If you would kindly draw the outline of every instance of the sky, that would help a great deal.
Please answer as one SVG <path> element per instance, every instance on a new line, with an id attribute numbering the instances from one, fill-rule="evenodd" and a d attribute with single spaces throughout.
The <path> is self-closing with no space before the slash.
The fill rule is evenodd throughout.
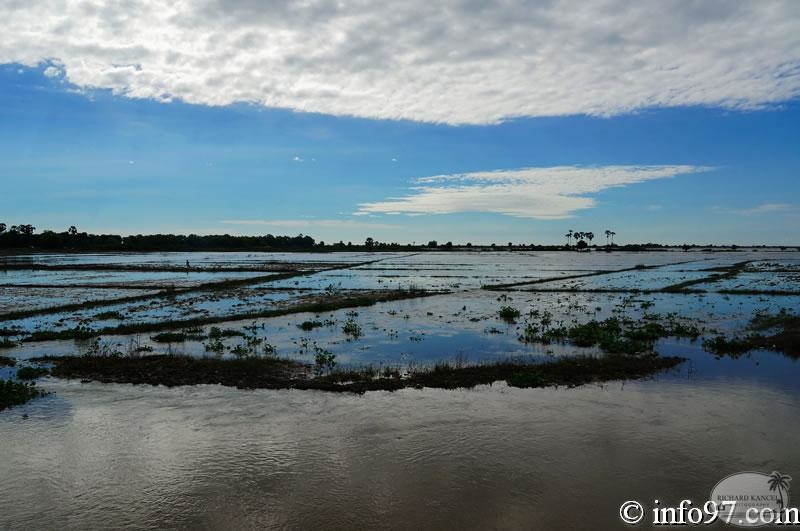
<path id="1" fill-rule="evenodd" d="M 547 1 L 374 2 L 310 0 L 288 3 L 247 0 L 162 1 L 10 0 L 0 5 L 0 221 L 62 231 L 72 224 L 85 231 L 126 234 L 151 233 L 307 234 L 324 241 L 468 242 L 561 243 L 567 230 L 617 233 L 616 242 L 800 244 L 800 2 L 791 0 Z"/>

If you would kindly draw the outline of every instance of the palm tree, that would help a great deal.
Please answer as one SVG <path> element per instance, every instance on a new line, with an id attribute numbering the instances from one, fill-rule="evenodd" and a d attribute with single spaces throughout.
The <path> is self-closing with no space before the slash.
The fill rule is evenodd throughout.
<path id="1" fill-rule="evenodd" d="M 573 233 L 573 230 L 569 230 L 569 232 L 565 235 L 567 239 L 567 246 L 571 245 L 570 244 Z"/>
<path id="2" fill-rule="evenodd" d="M 611 231 L 607 229 L 606 228 L 605 233 L 607 240 L 607 247 L 609 243 L 609 238 L 611 234 Z"/>
<path id="3" fill-rule="evenodd" d="M 592 232 L 587 232 L 585 235 L 587 239 L 588 239 L 590 244 L 594 237 L 594 233 Z"/>
<path id="4" fill-rule="evenodd" d="M 777 491 L 779 498 L 779 502 L 782 510 L 785 506 L 785 500 L 784 493 L 788 493 L 789 481 L 791 481 L 791 477 L 787 475 L 783 475 L 776 471 L 773 471 L 769 477 L 768 483 L 770 486 L 770 491 Z"/>

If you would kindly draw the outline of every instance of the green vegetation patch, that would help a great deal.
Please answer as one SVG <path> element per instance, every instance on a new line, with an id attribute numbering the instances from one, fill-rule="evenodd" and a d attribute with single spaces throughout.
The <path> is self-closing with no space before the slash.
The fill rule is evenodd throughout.
<path id="1" fill-rule="evenodd" d="M 513 307 L 509 306 L 503 306 L 498 312 L 498 316 L 502 319 L 509 323 L 513 323 L 521 316 L 521 312 L 517 309 Z"/>
<path id="2" fill-rule="evenodd" d="M 561 324 L 554 324 L 550 312 L 532 311 L 518 339 L 527 343 L 539 343 L 566 342 L 581 347 L 590 347 L 597 346 L 605 352 L 615 354 L 637 354 L 653 351 L 655 344 L 659 339 L 669 337 L 678 337 L 696 339 L 701 335 L 701 330 L 693 325 L 687 325 L 678 321 L 674 315 L 670 315 L 661 322 L 660 316 L 646 315 L 642 320 L 637 320 L 612 317 L 601 321 L 593 320 L 583 324 L 578 324 L 568 327 Z"/>
<path id="3" fill-rule="evenodd" d="M 0 380 L 0 411 L 10 408 L 17 405 L 21 405 L 33 399 L 46 394 L 45 392 L 37 388 L 33 382 L 28 383 L 11 380 Z"/>

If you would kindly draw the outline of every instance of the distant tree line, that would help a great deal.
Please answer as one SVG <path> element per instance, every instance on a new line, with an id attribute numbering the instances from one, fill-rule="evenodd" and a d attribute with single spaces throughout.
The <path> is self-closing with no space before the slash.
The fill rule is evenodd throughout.
<path id="1" fill-rule="evenodd" d="M 277 250 L 310 250 L 325 244 L 315 242 L 314 238 L 300 234 L 296 236 L 274 236 L 270 234 L 261 236 L 202 235 L 182 235 L 164 234 L 123 236 L 110 234 L 97 235 L 79 231 L 74 225 L 62 232 L 47 230 L 37 234 L 34 225 L 25 224 L 9 226 L 0 222 L 0 249 L 15 249 L 28 248 L 49 250 L 136 251 L 252 250 L 260 249 Z"/>
<path id="2" fill-rule="evenodd" d="M 27 249 L 78 251 L 266 251 L 274 250 L 293 251 L 406 251 L 480 249 L 519 251 L 526 250 L 565 250 L 565 245 L 544 245 L 509 242 L 505 245 L 492 243 L 488 245 L 456 244 L 450 241 L 440 244 L 436 239 L 425 243 L 400 244 L 395 242 L 381 242 L 369 236 L 362 244 L 341 241 L 330 245 L 306 235 L 288 236 L 275 236 L 270 234 L 257 236 L 209 235 L 184 235 L 164 234 L 123 236 L 111 234 L 91 234 L 79 231 L 74 225 L 62 232 L 47 230 L 36 234 L 36 227 L 30 224 L 10 225 L 0 222 L 0 250 Z M 684 244 L 680 247 L 653 243 L 617 245 L 613 240 L 615 232 L 606 229 L 606 251 L 644 251 L 650 249 L 677 247 L 687 250 L 698 248 L 730 247 L 734 249 L 738 246 Z M 567 242 L 566 249 L 589 249 L 595 233 L 571 230 L 566 234 Z M 571 247 L 574 239 L 576 247 Z M 788 246 L 779 246 L 784 250 Z"/>

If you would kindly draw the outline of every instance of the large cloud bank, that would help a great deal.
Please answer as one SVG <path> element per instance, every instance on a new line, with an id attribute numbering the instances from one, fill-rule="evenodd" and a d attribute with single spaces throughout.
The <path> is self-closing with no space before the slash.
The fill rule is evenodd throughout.
<path id="1" fill-rule="evenodd" d="M 134 98 L 179 99 L 196 104 L 223 105 L 238 102 L 338 115 L 462 124 L 494 123 L 512 117 L 578 114 L 611 115 L 654 106 L 712 105 L 735 109 L 759 108 L 794 98 L 800 94 L 800 2 L 793 0 L 645 0 L 565 1 L 471 0 L 453 1 L 407 0 L 392 2 L 355 1 L 167 0 L 5 0 L 0 6 L 0 63 L 49 64 L 48 75 L 61 76 L 82 89 L 103 88 Z"/>

